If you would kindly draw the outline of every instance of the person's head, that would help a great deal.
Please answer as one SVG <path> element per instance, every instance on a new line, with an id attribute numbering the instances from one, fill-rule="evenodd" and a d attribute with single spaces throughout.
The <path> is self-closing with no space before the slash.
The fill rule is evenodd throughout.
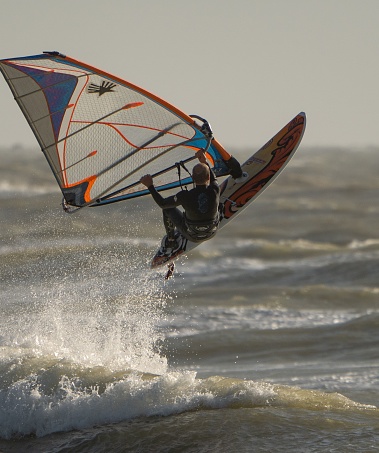
<path id="1" fill-rule="evenodd" d="M 193 167 L 192 176 L 193 180 L 196 185 L 205 185 L 209 182 L 210 178 L 210 173 L 208 165 L 207 165 L 203 163 L 198 163 Z"/>

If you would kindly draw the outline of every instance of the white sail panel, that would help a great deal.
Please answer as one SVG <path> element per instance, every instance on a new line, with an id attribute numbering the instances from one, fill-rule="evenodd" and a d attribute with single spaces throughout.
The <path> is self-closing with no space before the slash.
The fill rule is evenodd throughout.
<path id="1" fill-rule="evenodd" d="M 130 83 L 80 62 L 56 53 L 48 53 L 41 55 L 1 60 L 0 68 L 33 131 L 51 167 L 67 203 L 75 206 L 98 205 L 145 194 L 145 188 L 139 184 L 140 177 L 147 173 L 153 174 L 159 190 L 179 185 L 175 162 L 192 160 L 197 150 L 206 148 L 209 159 L 213 162 L 218 174 L 226 174 L 228 170 L 224 162 L 230 156 L 217 141 L 209 137 L 193 119 L 158 97 Z"/>

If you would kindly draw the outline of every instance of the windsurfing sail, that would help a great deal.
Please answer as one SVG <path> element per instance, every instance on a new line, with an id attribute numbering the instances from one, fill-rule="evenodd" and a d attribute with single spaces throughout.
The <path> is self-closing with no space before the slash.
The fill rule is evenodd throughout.
<path id="1" fill-rule="evenodd" d="M 149 173 L 153 175 L 157 190 L 165 190 L 177 187 L 182 183 L 190 183 L 190 178 L 179 181 L 177 163 L 194 161 L 196 151 L 204 149 L 217 175 L 221 176 L 230 173 L 225 163 L 231 156 L 212 135 L 208 122 L 199 117 L 191 117 L 157 96 L 131 83 L 57 52 L 45 52 L 39 55 L 0 60 L 0 69 L 31 128 L 53 172 L 67 204 L 74 207 L 98 206 L 147 194 L 147 189 L 138 182 L 143 174 Z"/>

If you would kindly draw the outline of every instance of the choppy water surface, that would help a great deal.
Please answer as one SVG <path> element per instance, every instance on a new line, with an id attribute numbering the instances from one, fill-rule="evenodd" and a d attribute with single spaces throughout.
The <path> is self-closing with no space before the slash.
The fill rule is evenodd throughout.
<path id="1" fill-rule="evenodd" d="M 2 151 L 0 176 L 0 451 L 99 452 L 107 451 L 266 452 L 377 452 L 379 434 L 379 232 L 379 149 L 299 149 L 288 167 L 259 199 L 211 241 L 201 245 L 178 264 L 175 278 L 165 283 L 162 272 L 148 270 L 148 263 L 162 236 L 161 213 L 149 198 L 81 211 L 73 215 L 64 214 L 60 207 L 60 193 L 40 151 L 15 149 Z"/>

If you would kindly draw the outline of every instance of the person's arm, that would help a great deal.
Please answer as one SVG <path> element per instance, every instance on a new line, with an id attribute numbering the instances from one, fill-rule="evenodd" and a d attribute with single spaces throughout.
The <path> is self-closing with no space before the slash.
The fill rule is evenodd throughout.
<path id="1" fill-rule="evenodd" d="M 208 163 L 208 165 L 210 172 L 210 184 L 216 183 L 218 186 L 218 182 L 215 174 L 212 169 L 209 165 Z"/>
<path id="2" fill-rule="evenodd" d="M 176 195 L 165 198 L 163 198 L 155 188 L 153 183 L 153 179 L 151 175 L 144 175 L 140 180 L 141 183 L 147 187 L 152 196 L 154 200 L 162 209 L 167 208 L 175 207 L 179 205 L 181 204 L 178 200 Z"/>
<path id="3" fill-rule="evenodd" d="M 209 167 L 210 173 L 210 184 L 216 183 L 217 184 L 218 184 L 216 176 L 213 171 L 211 167 L 209 165 L 206 159 L 205 153 L 203 150 L 199 150 L 196 154 L 196 156 L 200 162 L 205 164 Z"/>
<path id="4" fill-rule="evenodd" d="M 148 189 L 152 196 L 155 202 L 163 209 L 167 208 L 171 208 L 179 206 L 181 204 L 178 200 L 177 195 L 172 196 L 165 198 L 163 198 L 155 188 L 152 184 Z"/>

